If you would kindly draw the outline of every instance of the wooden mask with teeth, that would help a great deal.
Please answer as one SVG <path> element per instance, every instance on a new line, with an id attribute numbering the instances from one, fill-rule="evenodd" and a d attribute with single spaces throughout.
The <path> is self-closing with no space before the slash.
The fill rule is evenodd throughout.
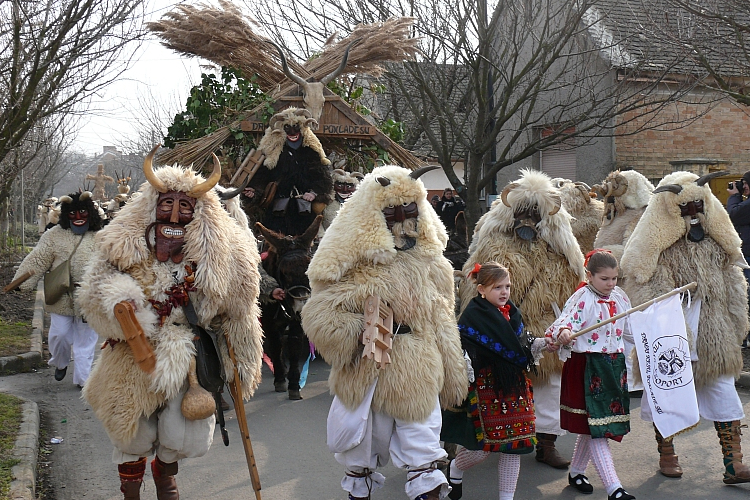
<path id="1" fill-rule="evenodd" d="M 156 221 L 148 226 L 146 230 L 146 241 L 150 250 L 155 252 L 158 261 L 165 262 L 170 259 L 177 264 L 183 260 L 182 248 L 184 243 L 185 227 L 193 218 L 196 200 L 183 192 L 177 191 L 169 191 L 159 194 L 156 209 Z M 154 237 L 155 243 L 154 247 L 151 246 L 150 233 L 152 227 L 155 227 Z"/>

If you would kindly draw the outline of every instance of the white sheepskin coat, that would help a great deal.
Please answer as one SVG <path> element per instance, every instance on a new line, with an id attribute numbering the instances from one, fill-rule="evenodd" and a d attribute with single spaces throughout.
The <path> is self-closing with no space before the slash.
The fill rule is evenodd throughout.
<path id="1" fill-rule="evenodd" d="M 653 196 L 625 248 L 621 264 L 625 282 L 625 290 L 634 306 L 695 280 L 698 285 L 692 296 L 702 300 L 697 336 L 697 352 L 699 361 L 693 366 L 697 385 L 706 385 L 721 375 L 739 376 L 742 366 L 740 344 L 748 329 L 747 285 L 740 267 L 746 265 L 740 249 L 741 241 L 720 201 L 712 194 L 708 185 L 698 186 L 695 182 L 697 175 L 687 172 L 676 172 L 665 177 L 659 185 L 677 184 L 683 187 L 682 193 L 661 192 Z M 698 216 L 705 232 L 705 238 L 699 242 L 688 241 L 685 236 L 687 231 L 684 220 L 680 215 L 679 203 L 704 200 L 704 214 Z"/>
<path id="2" fill-rule="evenodd" d="M 555 207 L 555 197 L 560 195 L 546 174 L 537 171 L 521 170 L 522 178 L 514 182 L 519 185 L 507 194 L 508 207 L 499 199 L 494 202 L 490 210 L 478 221 L 470 248 L 470 255 L 462 270 L 466 277 L 476 264 L 495 260 L 508 268 L 511 280 L 511 300 L 521 311 L 525 327 L 536 337 L 543 337 L 546 330 L 556 319 L 552 303 L 562 308 L 580 281 L 584 280 L 583 257 L 579 245 L 573 234 L 570 223 L 571 217 L 563 206 L 555 215 L 548 215 Z M 535 241 L 525 241 L 517 237 L 513 231 L 514 213 L 519 208 L 537 204 L 543 219 L 537 224 L 538 236 Z M 539 379 L 546 380 L 552 372 L 561 372 L 562 365 L 556 353 L 545 353 L 539 367 Z M 467 280 L 460 285 L 461 311 L 476 295 L 476 284 Z"/>
<path id="3" fill-rule="evenodd" d="M 308 269 L 313 294 L 302 311 L 303 328 L 331 368 L 329 383 L 331 391 L 349 408 L 354 409 L 361 403 L 367 389 L 377 377 L 372 409 L 406 421 L 424 421 L 434 409 L 435 397 L 439 395 L 443 408 L 460 404 L 467 394 L 468 380 L 455 318 L 452 270 L 450 263 L 442 255 L 447 239 L 445 229 L 426 198 L 426 191 L 421 181 L 409 178 L 407 169 L 384 165 L 373 170 L 343 206 L 326 233 Z M 392 363 L 378 370 L 374 361 L 362 358 L 362 346 L 359 339 L 364 327 L 364 304 L 369 295 L 379 295 L 394 311 L 394 325 L 402 322 L 411 327 L 412 333 L 396 335 L 393 340 Z M 390 205 L 405 204 L 415 201 L 419 209 L 417 244 L 409 250 L 396 251 L 392 233 L 387 229 L 382 209 Z M 375 180 L 379 175 L 390 179 L 390 185 L 383 187 Z"/>
<path id="4" fill-rule="evenodd" d="M 119 301 L 128 300 L 135 302 L 137 318 L 154 349 L 157 369 L 149 376 L 135 364 L 130 348 L 125 341 L 106 348 L 97 360 L 83 393 L 107 431 L 117 441 L 128 442 L 136 432 L 139 418 L 151 414 L 168 399 L 176 395 L 186 380 L 190 361 L 194 354 L 193 333 L 180 306 L 175 308 L 161 327 L 149 299 L 163 301 L 168 297 L 164 292 L 185 275 L 185 265 L 191 262 L 198 264 L 194 279 L 197 291 L 190 294 L 202 327 L 213 327 L 219 334 L 220 351 L 228 380 L 233 380 L 233 365 L 227 351 L 227 339 L 233 346 L 242 383 L 243 398 L 250 398 L 261 379 L 262 339 L 257 301 L 259 253 L 249 231 L 243 230 L 223 209 L 215 192 L 210 191 L 197 200 L 193 219 L 186 227 L 183 263 L 158 262 L 146 246 L 145 229 L 154 220 L 158 192 L 147 182 L 139 189 L 142 194 L 123 207 L 117 218 L 98 234 L 95 253 L 79 295 L 81 307 L 90 324 L 103 339 L 124 340 L 123 333 L 112 311 Z M 177 167 L 164 167 L 154 172 L 170 189 L 186 192 L 204 179 L 191 170 Z"/>
<path id="5" fill-rule="evenodd" d="M 35 288 L 39 279 L 43 277 L 44 273 L 56 268 L 70 257 L 77 243 L 81 240 L 81 236 L 76 235 L 69 229 L 64 229 L 58 225 L 43 233 L 34 249 L 25 257 L 14 276 L 14 280 L 27 272 L 32 272 L 35 276 L 27 280 L 19 287 L 23 290 L 31 290 Z M 82 283 L 86 267 L 93 256 L 95 232 L 87 231 L 71 260 L 71 273 L 74 284 Z M 64 294 L 58 302 L 52 305 L 45 305 L 45 310 L 49 313 L 70 316 L 81 316 L 76 300 L 77 288 L 68 294 Z"/>
<path id="6" fill-rule="evenodd" d="M 610 219 L 604 218 L 594 241 L 594 248 L 602 248 L 610 250 L 615 257 L 620 261 L 623 255 L 624 248 L 645 210 L 655 186 L 644 176 L 633 170 L 629 170 L 615 173 L 624 177 L 628 183 L 627 189 L 623 195 L 617 197 L 615 202 L 616 212 L 614 217 Z"/>

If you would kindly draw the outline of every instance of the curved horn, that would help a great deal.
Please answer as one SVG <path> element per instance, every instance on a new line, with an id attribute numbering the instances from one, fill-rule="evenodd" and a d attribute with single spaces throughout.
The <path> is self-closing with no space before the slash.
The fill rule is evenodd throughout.
<path id="1" fill-rule="evenodd" d="M 565 182 L 565 180 L 560 178 L 559 179 L 555 179 L 555 187 L 559 189 L 562 188 Z"/>
<path id="2" fill-rule="evenodd" d="M 434 170 L 440 168 L 439 166 L 435 165 L 428 165 L 421 167 L 409 173 L 409 177 L 416 180 L 417 179 L 422 175 L 429 171 Z"/>
<path id="3" fill-rule="evenodd" d="M 220 199 L 227 200 L 235 197 L 241 193 L 245 189 L 249 183 L 252 178 L 248 175 L 245 180 L 239 188 L 233 189 L 229 189 L 219 194 Z"/>
<path id="4" fill-rule="evenodd" d="M 158 192 L 162 193 L 166 193 L 168 189 L 164 183 L 156 176 L 153 170 L 153 158 L 156 152 L 161 146 L 160 144 L 157 144 L 145 158 L 143 168 L 144 174 L 147 180 Z"/>
<path id="5" fill-rule="evenodd" d="M 509 192 L 513 189 L 517 187 L 518 187 L 518 183 L 511 183 L 506 186 L 503 190 L 501 194 L 501 199 L 502 203 L 508 207 L 512 206 L 508 203 L 507 198 Z"/>
<path id="6" fill-rule="evenodd" d="M 377 182 L 379 182 L 381 186 L 385 187 L 389 185 L 392 182 L 387 177 L 379 176 L 376 177 Z"/>
<path id="7" fill-rule="evenodd" d="M 294 113 L 295 115 L 300 116 L 304 116 L 307 118 L 312 118 L 312 115 L 310 111 L 304 108 L 298 108 Z"/>
<path id="8" fill-rule="evenodd" d="M 342 169 L 337 168 L 332 171 L 332 173 L 342 176 L 345 176 L 347 172 Z"/>
<path id="9" fill-rule="evenodd" d="M 721 171 L 719 172 L 714 172 L 704 175 L 700 177 L 695 181 L 698 186 L 702 186 L 712 179 L 718 177 L 731 173 L 727 171 Z"/>
<path id="10" fill-rule="evenodd" d="M 280 46 L 273 42 L 269 40 L 265 42 L 277 47 L 276 48 L 279 54 L 280 60 L 284 74 L 291 80 L 303 87 L 306 87 L 308 82 L 299 76 L 291 72 L 289 68 L 285 57 L 283 51 Z"/>
<path id="11" fill-rule="evenodd" d="M 671 192 L 675 194 L 679 194 L 682 190 L 682 186 L 675 184 L 667 184 L 662 186 L 657 187 L 652 193 L 653 194 L 664 192 Z"/>
<path id="12" fill-rule="evenodd" d="M 344 54 L 341 62 L 338 68 L 333 72 L 325 76 L 319 80 L 324 86 L 328 84 L 331 80 L 337 77 L 343 72 L 346 67 L 350 50 L 353 45 L 359 41 L 359 39 L 353 41 L 348 45 Z"/>
<path id="13" fill-rule="evenodd" d="M 574 184 L 577 186 L 581 186 L 582 187 L 587 191 L 591 191 L 592 189 L 589 185 L 584 182 L 578 181 L 577 180 Z"/>
<path id="14" fill-rule="evenodd" d="M 360 172 L 351 172 L 351 176 L 361 181 L 364 179 L 364 175 Z"/>
<path id="15" fill-rule="evenodd" d="M 605 200 L 611 196 L 614 189 L 614 188 L 611 181 L 605 181 L 605 185 L 607 186 L 607 191 L 605 195 L 604 196 Z"/>
<path id="16" fill-rule="evenodd" d="M 92 196 L 92 194 L 89 190 L 82 192 L 80 196 L 79 195 L 79 200 L 84 201 L 90 199 Z"/>
<path id="17" fill-rule="evenodd" d="M 73 202 L 73 200 L 70 196 L 66 195 L 60 197 L 59 201 L 61 204 L 64 203 L 69 204 Z"/>
<path id="18" fill-rule="evenodd" d="M 187 195 L 193 198 L 197 198 L 208 192 L 210 190 L 217 184 L 221 176 L 221 166 L 218 157 L 212 152 L 213 160 L 213 171 L 207 180 L 197 185 L 190 190 Z"/>
<path id="19" fill-rule="evenodd" d="M 306 119 L 303 125 L 303 126 L 315 129 L 319 126 L 319 124 L 317 120 L 313 118 L 309 118 L 307 119 Z"/>
<path id="20" fill-rule="evenodd" d="M 553 197 L 555 201 L 555 209 L 554 207 L 552 211 L 550 211 L 548 215 L 555 215 L 560 209 L 562 205 L 562 201 L 560 196 L 558 195 L 554 195 Z"/>

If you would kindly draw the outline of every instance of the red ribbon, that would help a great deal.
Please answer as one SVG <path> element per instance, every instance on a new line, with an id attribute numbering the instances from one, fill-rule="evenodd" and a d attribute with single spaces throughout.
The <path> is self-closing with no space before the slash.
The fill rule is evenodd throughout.
<path id="1" fill-rule="evenodd" d="M 598 303 L 608 304 L 609 317 L 611 318 L 615 315 L 617 311 L 615 301 L 611 300 L 607 300 L 600 299 L 599 298 Z"/>
<path id="2" fill-rule="evenodd" d="M 498 309 L 503 315 L 508 322 L 510 319 L 510 313 L 509 315 L 510 310 L 510 306 L 511 305 L 508 304 L 500 306 L 499 305 Z"/>
<path id="3" fill-rule="evenodd" d="M 598 248 L 588 252 L 585 256 L 584 263 L 584 267 L 587 267 L 589 262 L 590 258 L 596 253 L 602 252 L 611 254 L 611 251 L 606 249 Z"/>
<path id="4" fill-rule="evenodd" d="M 469 275 L 472 276 L 476 277 L 476 276 L 481 269 L 482 265 L 478 263 L 474 263 L 474 268 L 470 271 Z"/>

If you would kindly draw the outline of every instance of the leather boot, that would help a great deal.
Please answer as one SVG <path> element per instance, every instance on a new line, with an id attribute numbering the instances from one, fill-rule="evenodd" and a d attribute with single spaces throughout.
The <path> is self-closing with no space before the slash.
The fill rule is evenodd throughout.
<path id="1" fill-rule="evenodd" d="M 124 495 L 124 500 L 140 500 L 140 492 L 147 461 L 145 456 L 136 461 L 118 464 L 118 468 L 121 484 L 120 490 Z"/>
<path id="2" fill-rule="evenodd" d="M 750 469 L 742 463 L 740 420 L 729 422 L 714 422 L 715 427 L 722 447 L 723 459 L 725 469 L 723 481 L 726 484 L 737 484 L 750 482 Z"/>
<path id="3" fill-rule="evenodd" d="M 156 487 L 157 500 L 179 500 L 179 494 L 174 476 L 178 473 L 178 462 L 166 463 L 162 462 L 157 455 L 151 463 L 151 467 L 152 473 Z"/>
<path id="4" fill-rule="evenodd" d="M 558 452 L 555 447 L 555 443 L 557 436 L 553 434 L 537 433 L 536 457 L 536 461 L 544 463 L 556 469 L 567 469 L 570 464 L 570 461 L 563 458 Z"/>
<path id="5" fill-rule="evenodd" d="M 683 472 L 678 462 L 678 457 L 674 452 L 673 438 L 665 439 L 654 424 L 655 436 L 660 457 L 659 461 L 660 473 L 666 477 L 677 478 L 682 476 Z"/>

